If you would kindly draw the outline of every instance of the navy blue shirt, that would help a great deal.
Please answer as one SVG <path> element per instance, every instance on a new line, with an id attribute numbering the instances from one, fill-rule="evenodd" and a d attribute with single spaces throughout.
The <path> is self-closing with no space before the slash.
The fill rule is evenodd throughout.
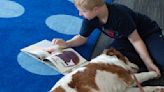
<path id="1" fill-rule="evenodd" d="M 156 31 L 161 31 L 161 30 L 155 21 L 153 21 L 148 17 L 139 13 L 135 12 L 129 8 L 123 5 L 117 4 L 106 4 L 109 12 L 109 15 L 106 23 L 104 24 L 103 24 L 99 21 L 98 17 L 93 18 L 95 19 L 90 20 L 84 19 L 82 25 L 80 33 L 81 36 L 87 37 L 93 32 L 95 28 L 99 28 L 100 30 L 101 31 L 110 37 L 115 39 L 123 37 L 128 37 L 136 28 L 141 37 L 144 37 Z"/>

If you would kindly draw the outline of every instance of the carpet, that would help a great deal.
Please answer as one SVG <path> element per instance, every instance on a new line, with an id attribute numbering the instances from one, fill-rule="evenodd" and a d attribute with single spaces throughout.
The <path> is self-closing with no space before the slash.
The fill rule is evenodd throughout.
<path id="1" fill-rule="evenodd" d="M 12 92 L 10 91 L 17 92 L 46 92 L 50 90 L 50 88 L 64 75 L 58 74 L 52 69 L 28 56 L 24 54 L 19 50 L 27 46 L 35 43 L 44 39 L 52 40 L 54 38 L 61 38 L 67 40 L 71 38 L 75 35 L 79 33 L 80 27 L 82 22 L 82 18 L 78 14 L 78 12 L 75 7 L 72 0 L 13 0 L 0 0 L 0 57 L 0 92 Z M 89 38 L 88 42 L 84 45 L 73 49 L 77 51 L 85 58 L 89 60 L 93 49 L 98 37 L 100 32 L 96 29 Z M 109 3 L 112 0 L 108 0 Z"/>

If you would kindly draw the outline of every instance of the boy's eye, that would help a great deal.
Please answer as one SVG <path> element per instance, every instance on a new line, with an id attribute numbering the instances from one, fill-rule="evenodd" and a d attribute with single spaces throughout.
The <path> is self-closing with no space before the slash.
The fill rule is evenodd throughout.
<path id="1" fill-rule="evenodd" d="M 86 10 L 80 10 L 80 12 L 89 12 Z"/>
<path id="2" fill-rule="evenodd" d="M 83 12 L 87 12 L 85 11 L 79 11 L 83 13 Z"/>

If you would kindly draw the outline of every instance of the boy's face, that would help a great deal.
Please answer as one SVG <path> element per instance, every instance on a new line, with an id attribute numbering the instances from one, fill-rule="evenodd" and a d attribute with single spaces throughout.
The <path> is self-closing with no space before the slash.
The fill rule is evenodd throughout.
<path id="1" fill-rule="evenodd" d="M 97 11 L 93 9 L 91 10 L 86 10 L 78 8 L 77 8 L 79 11 L 79 15 L 82 16 L 87 19 L 90 20 L 97 16 L 96 12 Z"/>

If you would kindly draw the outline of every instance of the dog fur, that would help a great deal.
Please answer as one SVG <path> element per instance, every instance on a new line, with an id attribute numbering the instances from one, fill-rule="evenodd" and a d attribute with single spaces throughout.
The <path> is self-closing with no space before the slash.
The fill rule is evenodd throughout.
<path id="1" fill-rule="evenodd" d="M 139 88 L 136 87 L 136 83 L 131 73 L 129 72 L 135 72 L 135 75 L 136 77 L 141 83 L 150 79 L 156 78 L 158 76 L 157 73 L 152 71 L 148 72 L 136 73 L 138 69 L 137 65 L 134 64 L 128 61 L 128 59 L 119 52 L 114 49 L 109 49 L 107 50 L 106 50 L 100 55 L 90 61 L 89 64 L 83 67 L 81 67 L 66 75 L 57 82 L 51 90 L 50 92 L 140 92 Z M 147 86 L 142 88 L 145 90 L 143 91 L 148 92 L 164 92 L 163 90 L 164 88 L 163 86 Z"/>

